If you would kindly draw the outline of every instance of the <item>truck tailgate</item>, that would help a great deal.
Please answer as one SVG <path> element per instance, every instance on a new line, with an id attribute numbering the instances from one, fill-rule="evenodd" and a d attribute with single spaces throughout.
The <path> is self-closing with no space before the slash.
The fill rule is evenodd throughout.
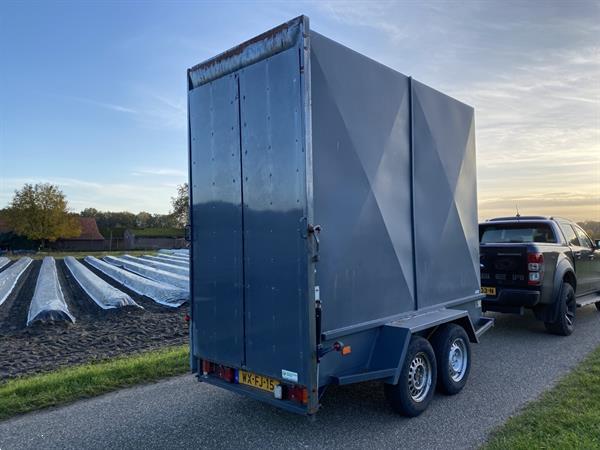
<path id="1" fill-rule="evenodd" d="M 508 244 L 506 245 L 480 245 L 480 252 L 481 274 L 481 283 L 483 288 L 489 287 L 504 288 L 525 288 L 528 286 L 527 279 L 527 246 L 521 245 Z"/>

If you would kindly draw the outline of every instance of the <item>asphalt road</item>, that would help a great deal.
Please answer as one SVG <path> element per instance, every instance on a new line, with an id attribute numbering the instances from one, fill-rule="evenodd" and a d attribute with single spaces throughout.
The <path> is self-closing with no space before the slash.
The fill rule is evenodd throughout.
<path id="1" fill-rule="evenodd" d="M 41 448 L 102 448 L 190 448 L 208 447 L 241 449 L 254 448 L 473 448 L 484 442 L 489 432 L 549 387 L 600 343 L 600 314 L 591 306 L 578 310 L 576 330 L 571 337 L 563 338 L 546 334 L 541 323 L 534 321 L 532 317 L 498 316 L 496 327 L 483 336 L 483 342 L 473 348 L 473 365 L 469 382 L 459 395 L 452 397 L 437 395 L 427 411 L 418 418 L 408 419 L 395 415 L 385 403 L 381 385 L 374 383 L 332 388 L 324 397 L 322 407 L 315 422 L 198 382 L 191 376 L 180 377 L 163 382 L 124 390 L 64 407 L 24 416 L 0 424 L 0 449 Z"/>

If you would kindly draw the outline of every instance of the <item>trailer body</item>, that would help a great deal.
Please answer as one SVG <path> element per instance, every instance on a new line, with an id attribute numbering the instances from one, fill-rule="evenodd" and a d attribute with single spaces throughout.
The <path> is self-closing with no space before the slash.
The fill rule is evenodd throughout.
<path id="1" fill-rule="evenodd" d="M 450 321 L 463 325 L 474 343 L 491 321 L 481 316 L 474 127 L 472 108 L 310 30 L 308 18 L 301 16 L 188 70 L 189 143 L 191 203 L 191 364 L 199 379 L 300 413 L 315 414 L 325 386 L 378 379 L 393 384 L 397 381 L 411 335 L 425 332 Z"/>

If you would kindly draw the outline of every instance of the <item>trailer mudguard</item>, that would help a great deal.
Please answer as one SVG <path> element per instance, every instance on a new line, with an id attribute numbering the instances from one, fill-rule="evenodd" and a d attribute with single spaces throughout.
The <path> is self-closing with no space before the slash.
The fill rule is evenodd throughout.
<path id="1" fill-rule="evenodd" d="M 434 332 L 437 327 L 446 323 L 456 323 L 464 328 L 472 342 L 478 342 L 477 333 L 466 310 L 460 310 L 443 308 L 397 320 L 384 325 L 378 328 L 376 333 L 372 339 L 372 345 L 366 368 L 356 369 L 351 373 L 347 372 L 343 375 L 335 377 L 336 384 L 348 384 L 378 379 L 391 384 L 397 384 L 408 346 L 412 335 L 421 333 L 430 334 Z M 344 339 L 344 343 L 351 342 Z"/>

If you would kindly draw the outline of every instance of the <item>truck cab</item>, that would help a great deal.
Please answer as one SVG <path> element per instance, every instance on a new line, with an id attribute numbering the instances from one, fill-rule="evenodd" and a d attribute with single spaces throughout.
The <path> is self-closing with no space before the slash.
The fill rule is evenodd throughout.
<path id="1" fill-rule="evenodd" d="M 492 219 L 479 225 L 480 250 L 480 263 L 482 291 L 486 296 L 482 303 L 483 310 L 522 314 L 525 309 L 532 309 L 538 319 L 543 320 L 549 330 L 558 334 L 567 335 L 573 331 L 576 307 L 594 303 L 600 309 L 600 241 L 594 242 L 581 227 L 567 219 L 539 216 L 517 216 Z"/>

